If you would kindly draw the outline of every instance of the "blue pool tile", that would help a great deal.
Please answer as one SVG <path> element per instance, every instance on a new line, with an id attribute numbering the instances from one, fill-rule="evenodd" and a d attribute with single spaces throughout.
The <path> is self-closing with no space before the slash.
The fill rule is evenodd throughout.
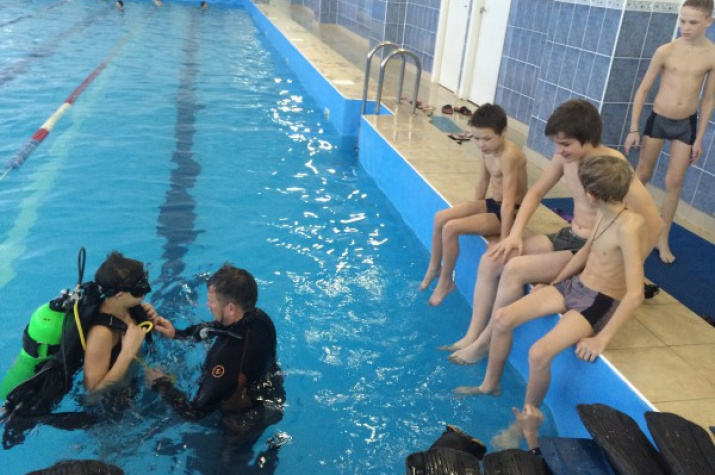
<path id="1" fill-rule="evenodd" d="M 535 86 L 536 80 L 536 67 L 529 65 L 525 65 L 523 72 L 523 81 L 521 89 L 522 93 L 527 96 L 531 97 Z"/>
<path id="2" fill-rule="evenodd" d="M 496 90 L 495 99 L 495 103 L 500 105 L 503 101 L 504 87 L 500 85 L 498 85 Z"/>
<path id="3" fill-rule="evenodd" d="M 538 104 L 538 116 L 540 119 L 547 120 L 549 116 L 550 116 L 554 109 L 554 104 L 556 93 L 556 86 L 552 84 L 548 83 L 544 83 L 542 95 L 539 97 L 535 97 L 536 104 Z"/>
<path id="4" fill-rule="evenodd" d="M 572 26 L 573 14 L 575 5 L 571 3 L 562 3 L 558 19 L 557 30 L 554 35 L 554 43 L 567 44 L 569 32 Z"/>
<path id="5" fill-rule="evenodd" d="M 514 27 L 512 26 L 508 26 L 506 32 L 503 49 L 502 56 L 511 56 L 510 49 L 511 51 L 511 46 L 515 32 Z"/>
<path id="6" fill-rule="evenodd" d="M 550 58 L 546 74 L 546 80 L 553 83 L 557 84 L 558 83 L 561 70 L 563 64 L 565 49 L 563 45 L 558 44 L 554 44 L 550 54 Z"/>
<path id="7" fill-rule="evenodd" d="M 650 12 L 630 11 L 624 13 L 615 53 L 615 57 L 640 58 L 643 47 L 651 13 Z"/>
<path id="8" fill-rule="evenodd" d="M 535 32 L 533 38 L 533 42 L 530 44 L 529 51 L 527 58 L 528 63 L 536 66 L 540 66 L 544 49 L 545 35 L 540 33 Z"/>
<path id="9" fill-rule="evenodd" d="M 511 51 L 511 57 L 519 60 L 523 60 L 524 41 L 524 29 L 517 28 L 514 33 L 512 46 Z"/>
<path id="10" fill-rule="evenodd" d="M 577 48 L 581 48 L 586 30 L 589 12 L 589 5 L 576 4 L 574 5 L 573 16 L 567 41 L 567 45 L 572 46 Z"/>
<path id="11" fill-rule="evenodd" d="M 538 79 L 538 72 L 535 71 L 534 82 L 532 90 L 530 97 L 533 99 L 542 97 L 543 92 L 544 82 Z M 537 111 L 533 110 L 533 104 L 532 106 L 533 114 L 538 115 Z"/>
<path id="12" fill-rule="evenodd" d="M 642 56 L 644 58 L 651 58 L 658 46 L 669 42 L 672 40 L 675 29 L 678 14 L 668 13 L 658 13 L 656 12 L 652 14 L 646 35 Z"/>
<path id="13" fill-rule="evenodd" d="M 696 197 L 700 194 L 699 191 L 705 190 L 706 186 L 702 186 L 703 184 L 702 179 L 709 175 L 703 173 L 703 171 L 691 166 L 686 171 L 684 178 L 680 196 L 682 201 L 686 203 L 693 203 Z M 705 196 L 708 195 L 706 191 Z"/>
<path id="14" fill-rule="evenodd" d="M 595 54 L 587 51 L 581 51 L 579 56 L 578 63 L 576 67 L 576 72 L 572 89 L 575 92 L 579 94 L 585 95 L 589 83 L 595 58 Z"/>
<path id="15" fill-rule="evenodd" d="M 533 31 L 534 28 L 534 22 L 536 15 L 536 8 L 538 7 L 537 2 L 533 0 L 528 0 L 523 6 L 525 10 L 525 14 L 523 23 L 523 27 Z"/>
<path id="16" fill-rule="evenodd" d="M 557 87 L 554 103 L 554 108 L 555 108 L 562 104 L 571 98 L 571 90 L 561 87 Z"/>
<path id="17" fill-rule="evenodd" d="M 559 20 L 560 13 L 563 3 L 558 1 L 554 1 L 549 20 L 547 31 L 547 39 L 553 41 L 554 41 L 556 32 L 561 28 Z"/>
<path id="18" fill-rule="evenodd" d="M 698 185 L 692 203 L 695 208 L 711 216 L 715 214 L 715 176 L 703 172 Z"/>
<path id="19" fill-rule="evenodd" d="M 628 58 L 614 58 L 612 63 L 610 75 L 604 100 L 607 102 L 629 102 L 633 96 L 635 79 L 640 60 Z"/>
<path id="20" fill-rule="evenodd" d="M 707 172 L 715 175 L 715 146 L 713 145 L 715 142 L 715 124 L 710 122 L 703 141 L 703 155 L 700 159 L 700 165 Z"/>
<path id="21" fill-rule="evenodd" d="M 592 70 L 591 78 L 586 92 L 586 96 L 600 101 L 602 97 L 610 65 L 610 58 L 608 57 L 597 55 L 595 58 Z"/>
<path id="22" fill-rule="evenodd" d="M 543 45 L 541 58 L 539 64 L 541 68 L 542 73 L 545 79 L 548 70 L 548 66 L 551 58 L 551 54 L 553 49 L 553 43 L 550 41 L 545 41 Z"/>
<path id="23" fill-rule="evenodd" d="M 514 70 L 515 70 L 514 78 L 515 80 L 513 89 L 518 92 L 522 92 L 523 85 L 525 72 L 525 63 L 518 61 L 520 62 L 516 62 Z"/>
<path id="24" fill-rule="evenodd" d="M 564 57 L 563 64 L 558 84 L 563 87 L 568 89 L 572 89 L 574 78 L 576 74 L 580 50 L 572 47 L 566 47 Z"/>
<path id="25" fill-rule="evenodd" d="M 605 11 L 603 25 L 599 39 L 597 48 L 597 52 L 610 56 L 612 53 L 614 44 L 618 34 L 621 16 L 621 11 L 614 9 L 606 9 Z"/>
<path id="26" fill-rule="evenodd" d="M 585 50 L 593 52 L 597 51 L 598 43 L 602 28 L 605 15 L 605 10 L 604 8 L 592 6 L 589 11 L 582 47 Z"/>
<path id="27" fill-rule="evenodd" d="M 528 122 L 528 107 L 529 101 L 528 97 L 523 95 L 519 95 L 516 117 L 519 122 L 526 123 Z"/>
<path id="28" fill-rule="evenodd" d="M 611 145 L 618 145 L 622 143 L 622 137 L 628 113 L 628 104 L 624 104 L 604 103 L 601 112 L 603 127 L 602 140 L 604 144 Z"/>

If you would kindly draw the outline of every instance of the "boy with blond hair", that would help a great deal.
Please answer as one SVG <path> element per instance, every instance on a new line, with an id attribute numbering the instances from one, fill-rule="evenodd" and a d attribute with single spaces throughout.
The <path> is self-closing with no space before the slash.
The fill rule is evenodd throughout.
<path id="1" fill-rule="evenodd" d="M 657 246 L 661 260 L 665 263 L 672 263 L 675 259 L 669 245 L 669 233 L 677 208 L 684 177 L 688 167 L 699 159 L 703 152 L 703 139 L 715 105 L 715 46 L 705 35 L 712 21 L 713 0 L 686 0 L 681 7 L 679 18 L 680 37 L 658 48 L 655 53 L 634 98 L 629 134 L 624 143 L 626 154 L 633 147 L 642 146 L 636 172 L 639 179 L 645 184 L 650 179 L 665 140 L 671 140 L 670 159 L 665 178 L 665 191 L 661 211 L 665 226 L 658 240 Z M 639 120 L 648 94 L 660 74 L 660 84 L 654 101 L 653 110 L 644 125 L 642 145 L 640 137 Z M 700 122 L 699 126 L 697 111 L 700 104 Z"/>
<path id="2" fill-rule="evenodd" d="M 497 395 L 500 391 L 500 381 L 511 347 L 513 331 L 516 327 L 541 316 L 556 313 L 564 314 L 556 326 L 534 344 L 529 351 L 529 377 L 524 405 L 540 408 L 550 384 L 550 367 L 552 360 L 561 352 L 574 344 L 577 357 L 591 363 L 604 351 L 615 334 L 634 313 L 643 300 L 644 260 L 650 248 L 650 242 L 644 218 L 627 207 L 624 201 L 634 176 L 633 171 L 627 162 L 615 156 L 600 156 L 584 159 L 579 165 L 578 174 L 588 200 L 597 207 L 597 222 L 587 241 L 550 285 L 541 286 L 519 300 L 495 312 L 487 370 L 482 385 L 475 387 L 458 387 L 456 393 L 473 395 L 488 394 Z"/>

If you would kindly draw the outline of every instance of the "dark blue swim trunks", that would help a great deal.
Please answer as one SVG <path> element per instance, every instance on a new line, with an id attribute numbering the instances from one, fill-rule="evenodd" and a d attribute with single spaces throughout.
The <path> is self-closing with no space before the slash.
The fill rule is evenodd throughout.
<path id="1" fill-rule="evenodd" d="M 647 120 L 643 134 L 652 138 L 671 140 L 677 140 L 692 146 L 696 138 L 697 128 L 697 114 L 694 114 L 687 118 L 681 119 L 669 119 L 652 111 Z"/>
<path id="2" fill-rule="evenodd" d="M 502 220 L 501 215 L 501 208 L 502 202 L 499 202 L 491 198 L 487 198 L 485 201 L 486 205 L 487 213 L 495 214 L 500 221 Z M 518 211 L 520 205 L 516 203 L 514 212 Z"/>

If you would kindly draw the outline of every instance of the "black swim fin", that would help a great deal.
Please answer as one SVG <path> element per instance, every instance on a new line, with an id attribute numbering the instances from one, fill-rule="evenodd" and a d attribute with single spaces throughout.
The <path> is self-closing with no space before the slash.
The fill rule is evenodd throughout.
<path id="1" fill-rule="evenodd" d="M 668 473 L 665 463 L 661 455 L 650 442 L 634 420 L 628 415 L 606 405 L 600 404 L 578 404 L 577 410 L 582 422 L 600 448 L 605 452 L 606 456 L 617 473 L 621 475 L 664 475 Z"/>
<path id="2" fill-rule="evenodd" d="M 667 463 L 673 475 L 707 474 L 711 475 L 715 474 L 715 446 L 706 430 L 698 425 L 680 416 L 670 413 L 646 412 L 645 417 L 651 434 Z"/>
<path id="3" fill-rule="evenodd" d="M 539 437 L 539 445 L 543 458 L 553 475 L 616 475 L 599 447 L 592 439 L 580 438 Z"/>
<path id="4" fill-rule="evenodd" d="M 437 448 L 422 452 L 411 453 L 406 459 L 407 474 L 412 475 L 451 475 L 455 474 L 466 475 L 481 475 L 479 460 L 474 456 L 468 453 L 453 449 L 445 448 Z"/>
<path id="5" fill-rule="evenodd" d="M 529 452 L 518 449 L 508 449 L 502 451 L 490 453 L 486 455 L 483 462 L 485 475 L 548 475 L 549 471 L 542 457 L 533 454 Z"/>

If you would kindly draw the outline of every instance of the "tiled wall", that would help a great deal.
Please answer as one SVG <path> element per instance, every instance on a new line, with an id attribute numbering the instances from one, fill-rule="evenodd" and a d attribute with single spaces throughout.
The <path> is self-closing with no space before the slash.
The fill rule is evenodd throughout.
<path id="1" fill-rule="evenodd" d="M 529 125 L 530 129 L 527 144 L 533 149 L 548 157 L 553 154 L 554 146 L 543 134 L 548 117 L 557 105 L 571 98 L 586 98 L 600 108 L 611 64 L 611 58 L 622 15 L 623 0 L 607 1 L 565 1 L 543 0 L 549 17 L 544 22 L 546 28 L 544 44 L 536 75 L 536 84 L 534 88 L 534 106 L 529 117 L 515 117 Z M 515 112 L 507 110 L 510 115 Z"/>
<path id="2" fill-rule="evenodd" d="M 424 71 L 431 72 L 434 60 L 434 52 L 439 15 L 440 0 L 292 0 L 293 4 L 303 5 L 313 11 L 316 18 L 325 23 L 337 23 L 357 34 L 368 39 L 371 47 L 383 41 L 392 41 L 414 52 L 419 57 Z"/>

